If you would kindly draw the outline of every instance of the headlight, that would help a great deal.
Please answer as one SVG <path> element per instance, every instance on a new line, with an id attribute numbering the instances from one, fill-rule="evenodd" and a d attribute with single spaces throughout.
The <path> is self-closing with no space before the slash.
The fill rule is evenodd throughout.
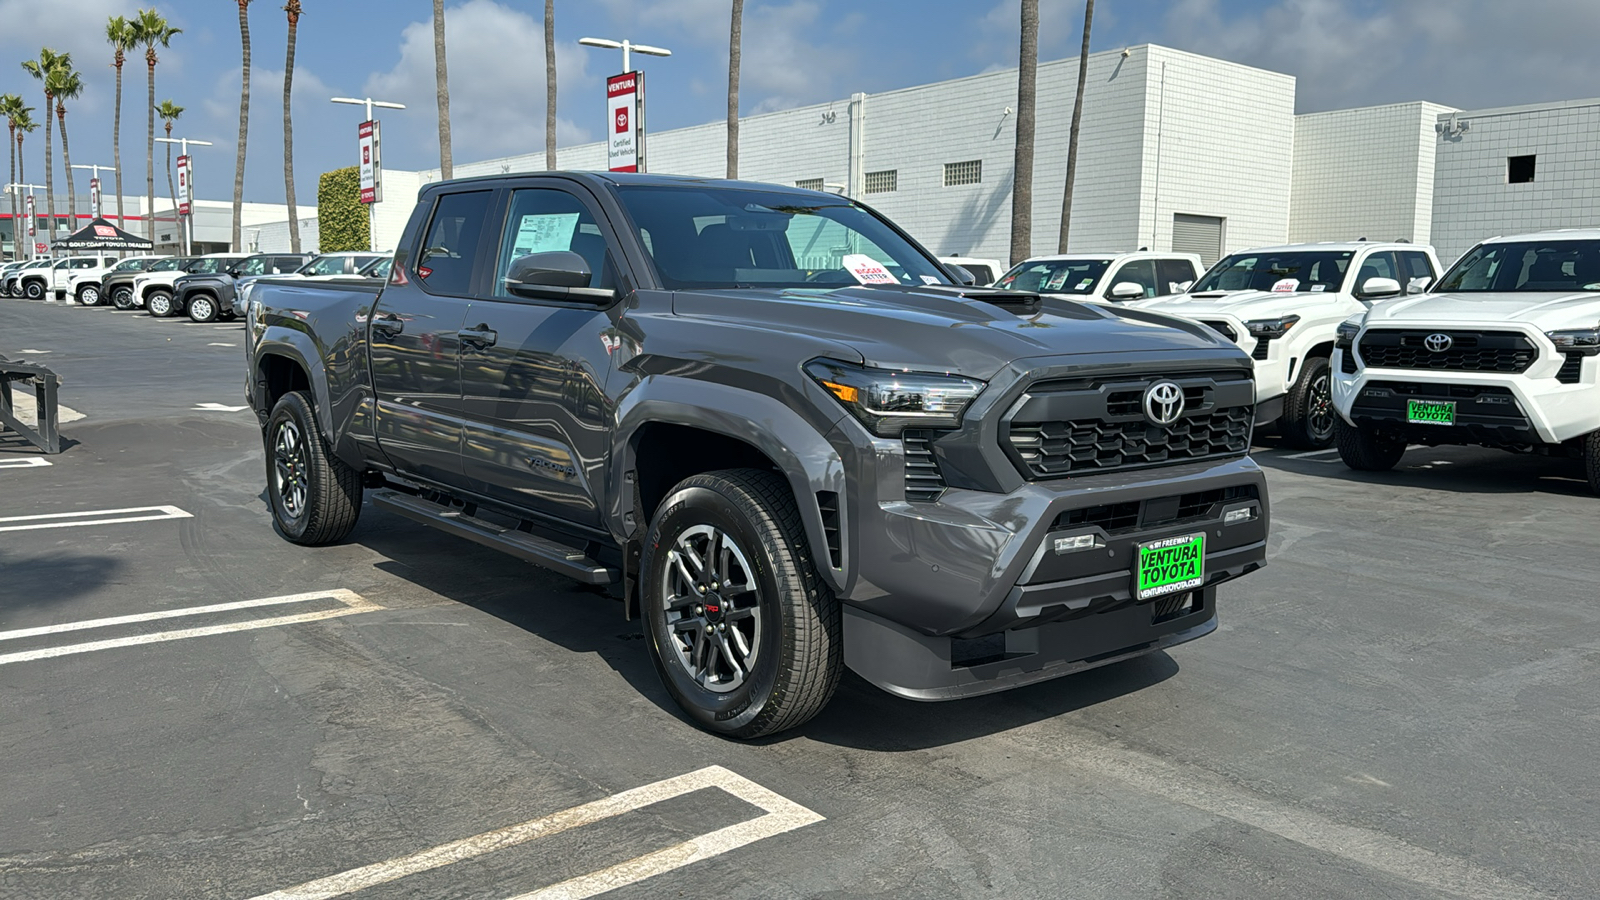
<path id="1" fill-rule="evenodd" d="M 1587 356 L 1600 355 L 1600 325 L 1594 328 L 1551 331 L 1546 334 L 1561 352 L 1575 352 Z"/>
<path id="2" fill-rule="evenodd" d="M 885 437 L 896 437 L 906 428 L 959 428 L 963 411 L 985 386 L 982 381 L 935 373 L 901 372 L 860 366 L 828 359 L 816 359 L 805 365 L 805 371 L 873 433 Z"/>
<path id="3" fill-rule="evenodd" d="M 1356 314 L 1336 327 L 1336 346 L 1342 348 L 1348 348 L 1352 346 L 1362 327 L 1364 320 L 1364 314 Z"/>
<path id="4" fill-rule="evenodd" d="M 1289 315 L 1278 318 L 1250 321 L 1243 323 L 1250 334 L 1256 338 L 1269 340 L 1281 337 L 1289 331 L 1301 318 L 1297 315 Z"/>

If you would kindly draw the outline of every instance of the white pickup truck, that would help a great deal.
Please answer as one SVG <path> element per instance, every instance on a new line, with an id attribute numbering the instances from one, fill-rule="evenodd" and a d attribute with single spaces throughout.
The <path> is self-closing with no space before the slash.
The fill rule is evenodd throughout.
<path id="1" fill-rule="evenodd" d="M 1016 265 L 994 283 L 999 288 L 1065 296 L 1073 300 L 1116 303 L 1178 294 L 1188 289 L 1202 267 L 1200 257 L 1195 254 L 1141 251 L 1118 253 L 1074 253 L 1030 258 Z"/>
<path id="2" fill-rule="evenodd" d="M 1442 269 L 1432 248 L 1424 245 L 1359 241 L 1266 247 L 1233 254 L 1219 261 L 1185 294 L 1137 302 L 1132 305 L 1202 322 L 1237 344 L 1254 358 L 1258 425 L 1276 420 L 1287 444 L 1295 448 L 1313 450 L 1333 446 L 1336 430 L 1330 383 L 1330 361 L 1339 325 L 1377 300 L 1425 291 Z"/>
<path id="3" fill-rule="evenodd" d="M 1338 442 L 1341 457 L 1353 470 L 1382 471 L 1397 465 L 1408 445 L 1477 445 L 1583 459 L 1590 489 L 1600 495 L 1600 230 L 1566 230 L 1489 239 L 1462 256 L 1429 294 L 1380 303 L 1340 325 L 1334 360 L 1334 401 L 1341 420 Z"/>

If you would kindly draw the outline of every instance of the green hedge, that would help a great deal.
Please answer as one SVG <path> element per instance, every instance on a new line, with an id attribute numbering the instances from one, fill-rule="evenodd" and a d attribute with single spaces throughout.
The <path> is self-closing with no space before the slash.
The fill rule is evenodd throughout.
<path id="1" fill-rule="evenodd" d="M 320 252 L 363 251 L 370 248 L 369 218 L 367 209 L 359 200 L 359 168 L 353 166 L 323 173 L 320 177 L 318 194 L 319 246 Z"/>

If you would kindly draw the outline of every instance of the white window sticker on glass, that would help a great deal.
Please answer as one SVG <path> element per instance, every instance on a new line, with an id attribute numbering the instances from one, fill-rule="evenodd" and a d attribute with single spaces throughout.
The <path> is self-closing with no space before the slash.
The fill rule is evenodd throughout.
<path id="1" fill-rule="evenodd" d="M 864 254 L 846 254 L 841 261 L 844 267 L 860 284 L 898 284 L 897 280 L 882 263 Z"/>
<path id="2" fill-rule="evenodd" d="M 525 215 L 521 217 L 514 245 L 513 257 L 537 253 L 570 249 L 580 214 L 579 212 Z"/>
<path id="3" fill-rule="evenodd" d="M 1071 274 L 1068 268 L 1064 267 L 1059 270 L 1048 277 L 1042 286 L 1042 290 L 1047 291 L 1058 291 L 1062 289 L 1065 284 L 1066 280 Z"/>
<path id="4" fill-rule="evenodd" d="M 1300 280 L 1293 278 L 1283 278 L 1274 283 L 1271 289 L 1272 292 L 1296 292 L 1300 284 Z"/>

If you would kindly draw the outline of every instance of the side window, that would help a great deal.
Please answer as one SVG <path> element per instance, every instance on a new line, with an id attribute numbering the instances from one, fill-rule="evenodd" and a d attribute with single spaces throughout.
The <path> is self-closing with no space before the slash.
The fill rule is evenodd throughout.
<path id="1" fill-rule="evenodd" d="M 557 189 L 532 188 L 516 190 L 513 194 L 497 257 L 494 283 L 490 289 L 494 297 L 519 300 L 506 289 L 506 280 L 515 259 L 532 254 L 561 251 L 574 252 L 584 259 L 591 272 L 590 288 L 610 283 L 606 241 L 589 209 L 574 195 Z"/>
<path id="2" fill-rule="evenodd" d="M 336 275 L 344 272 L 345 257 L 324 256 L 318 259 L 307 268 L 305 274 L 316 276 Z"/>
<path id="3" fill-rule="evenodd" d="M 1157 259 L 1157 281 L 1158 295 L 1163 296 L 1181 293 L 1189 288 L 1198 277 L 1193 264 L 1189 259 Z"/>
<path id="4" fill-rule="evenodd" d="M 492 196 L 491 190 L 443 194 L 438 200 L 421 246 L 414 255 L 416 274 L 429 293 L 465 295 L 470 291 L 474 260 Z"/>
<path id="5" fill-rule="evenodd" d="M 270 259 L 266 257 L 254 257 L 244 261 L 240 268 L 240 275 L 261 275 L 265 273 L 266 269 L 266 265 Z"/>
<path id="6" fill-rule="evenodd" d="M 1145 298 L 1156 297 L 1158 293 L 1154 260 L 1137 260 L 1127 263 L 1121 267 L 1107 285 L 1106 296 L 1110 296 L 1116 285 L 1125 282 L 1137 283 L 1143 290 Z"/>
<path id="7" fill-rule="evenodd" d="M 1428 256 L 1425 252 L 1417 251 L 1404 251 L 1399 254 L 1403 273 L 1405 277 L 1401 279 L 1402 287 L 1409 289 L 1414 285 L 1420 284 L 1422 279 L 1427 279 L 1429 283 L 1436 280 L 1438 274 L 1434 269 Z"/>
<path id="8" fill-rule="evenodd" d="M 99 259 L 91 258 L 74 260 L 71 267 L 76 270 L 83 270 L 97 267 L 100 263 Z"/>
<path id="9" fill-rule="evenodd" d="M 1371 254 L 1362 262 L 1352 289 L 1355 294 L 1363 291 L 1365 283 L 1372 278 L 1388 278 L 1403 282 L 1399 275 L 1394 256 L 1391 252 L 1376 252 Z"/>

